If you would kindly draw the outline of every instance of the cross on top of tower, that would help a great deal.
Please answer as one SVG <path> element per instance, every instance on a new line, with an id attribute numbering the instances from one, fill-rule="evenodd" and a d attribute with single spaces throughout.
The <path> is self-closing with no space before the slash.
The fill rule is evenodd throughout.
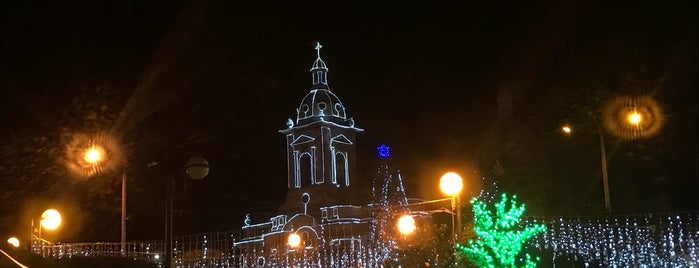
<path id="1" fill-rule="evenodd" d="M 319 60 L 320 58 L 320 50 L 322 47 L 322 46 L 318 41 L 317 44 L 315 48 L 316 51 L 317 49 L 317 56 Z"/>

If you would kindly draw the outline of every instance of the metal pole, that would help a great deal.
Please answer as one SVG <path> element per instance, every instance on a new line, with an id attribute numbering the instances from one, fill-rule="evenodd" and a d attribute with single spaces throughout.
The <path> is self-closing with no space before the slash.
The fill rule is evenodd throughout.
<path id="1" fill-rule="evenodd" d="M 611 212 L 610 197 L 608 182 L 607 163 L 605 148 L 604 136 L 603 135 L 602 130 L 599 130 L 600 149 L 601 155 L 601 162 L 603 181 L 604 190 L 605 206 L 605 210 L 608 214 Z"/>
<path id="2" fill-rule="evenodd" d="M 170 209 L 170 194 L 171 188 L 170 182 L 166 182 L 165 185 L 165 242 L 163 246 L 165 249 L 165 256 L 164 260 L 163 267 L 170 268 L 171 259 L 172 251 L 172 247 L 170 247 L 170 241 L 171 237 L 170 228 L 170 216 L 171 218 Z"/>
<path id="3" fill-rule="evenodd" d="M 124 256 L 126 252 L 126 170 L 125 167 L 122 175 L 121 208 L 121 252 L 122 256 Z"/>
<path id="4" fill-rule="evenodd" d="M 456 205 L 455 196 L 452 196 L 451 203 L 452 211 L 451 215 L 452 221 L 452 243 L 454 246 L 456 242 L 455 223 L 455 211 Z"/>
<path id="5" fill-rule="evenodd" d="M 31 219 L 30 239 L 30 251 L 33 253 L 35 253 L 34 246 L 34 219 Z"/>
<path id="6" fill-rule="evenodd" d="M 453 263 L 455 267 L 457 267 L 457 263 L 456 242 L 455 221 L 456 205 L 456 195 L 452 195 L 451 202 L 452 209 L 451 213 L 452 221 L 452 239 Z"/>
<path id="7" fill-rule="evenodd" d="M 457 225 L 457 233 L 456 231 L 457 238 L 462 232 L 462 226 L 461 209 L 460 192 L 459 194 L 455 199 L 456 205 L 456 209 Z"/>
<path id="8" fill-rule="evenodd" d="M 39 241 L 39 249 L 42 256 L 44 256 L 43 247 L 44 249 L 44 242 L 42 238 L 42 223 L 40 220 L 39 225 L 38 239 Z"/>
<path id="9" fill-rule="evenodd" d="M 174 179 L 171 177 L 169 182 L 167 182 L 166 191 L 166 196 L 165 227 L 165 253 L 164 268 L 172 268 L 171 264 L 173 255 L 172 248 L 172 217 L 173 217 L 172 213 L 173 205 L 172 201 L 173 191 L 173 187 Z"/>

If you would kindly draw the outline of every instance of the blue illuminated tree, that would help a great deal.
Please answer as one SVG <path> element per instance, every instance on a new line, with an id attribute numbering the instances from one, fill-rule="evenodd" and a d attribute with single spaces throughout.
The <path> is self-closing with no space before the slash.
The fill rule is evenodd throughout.
<path id="1" fill-rule="evenodd" d="M 525 258 L 517 262 L 517 258 L 525 242 L 539 233 L 545 232 L 546 228 L 543 224 L 532 224 L 525 226 L 520 225 L 521 217 L 525 211 L 525 204 L 518 205 L 514 194 L 508 203 L 507 194 L 503 193 L 499 202 L 494 204 L 494 212 L 488 208 L 488 203 L 476 198 L 471 199 L 474 215 L 474 231 L 477 238 L 468 240 L 466 245 L 457 244 L 456 248 L 472 262 L 480 267 L 516 267 L 519 262 L 526 267 L 535 267 L 539 258 L 535 257 L 534 261 L 529 254 L 525 254 Z"/>

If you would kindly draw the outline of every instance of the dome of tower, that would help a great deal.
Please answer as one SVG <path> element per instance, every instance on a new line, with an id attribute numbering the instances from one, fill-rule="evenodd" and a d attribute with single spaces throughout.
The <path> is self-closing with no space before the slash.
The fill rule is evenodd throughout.
<path id="1" fill-rule="evenodd" d="M 346 121 L 345 107 L 337 96 L 329 90 L 325 89 L 313 89 L 304 97 L 297 110 L 298 111 L 297 124 L 303 124 L 307 122 L 320 120 L 329 121 L 337 123 L 342 123 Z"/>
<path id="2" fill-rule="evenodd" d="M 323 60 L 321 58 L 317 58 L 314 62 L 311 68 L 311 70 L 318 69 L 327 69 L 327 67 Z"/>

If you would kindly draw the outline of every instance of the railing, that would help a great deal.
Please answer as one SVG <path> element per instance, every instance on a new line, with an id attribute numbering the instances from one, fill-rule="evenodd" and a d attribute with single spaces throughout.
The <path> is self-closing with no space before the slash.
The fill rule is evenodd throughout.
<path id="1" fill-rule="evenodd" d="M 157 263 L 162 265 L 165 257 L 164 241 L 127 242 L 124 251 L 121 251 L 121 242 L 105 243 L 100 242 L 94 243 L 77 243 L 49 244 L 34 240 L 32 249 L 35 253 L 44 257 L 53 258 L 98 257 L 122 257 L 137 260 L 142 260 Z M 233 247 L 233 242 L 236 237 L 234 232 L 224 232 L 220 233 L 209 233 L 176 237 L 173 241 L 173 264 L 177 267 L 187 268 L 192 267 L 233 267 L 235 257 Z"/>
<path id="2" fill-rule="evenodd" d="M 76 243 L 54 244 L 39 243 L 38 241 L 34 241 L 34 245 L 33 249 L 36 254 L 49 258 L 60 258 L 89 257 L 122 257 L 140 260 L 146 260 L 154 262 L 161 262 L 164 250 L 164 241 L 144 242 L 127 242 L 124 251 L 121 251 L 121 242 L 106 243 L 102 242 L 92 243 Z"/>

